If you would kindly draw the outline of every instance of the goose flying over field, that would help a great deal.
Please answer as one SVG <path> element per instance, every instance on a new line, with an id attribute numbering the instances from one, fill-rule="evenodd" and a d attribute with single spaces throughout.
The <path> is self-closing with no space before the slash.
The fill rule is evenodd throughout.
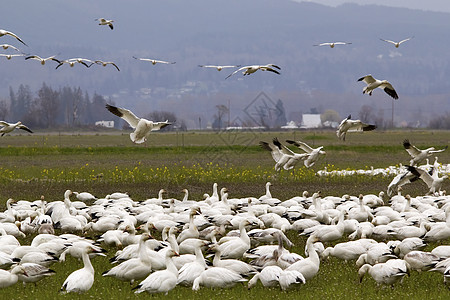
<path id="1" fill-rule="evenodd" d="M 376 125 L 366 124 L 359 120 L 351 120 L 351 116 L 350 114 L 347 118 L 342 121 L 341 122 L 336 133 L 339 139 L 343 139 L 345 142 L 346 133 L 349 132 L 367 131 L 371 131 L 377 128 Z"/>
<path id="2" fill-rule="evenodd" d="M 449 178 L 447 177 L 449 176 L 445 175 L 441 177 L 438 176 L 438 171 L 436 170 L 432 167 L 430 171 L 431 172 L 428 172 L 422 169 L 411 166 L 407 166 L 407 169 L 415 176 L 423 180 L 425 183 L 430 189 L 428 193 L 429 194 L 434 195 L 435 193 L 439 193 L 443 183 L 445 179 Z"/>
<path id="3" fill-rule="evenodd" d="M 103 65 L 101 66 L 106 67 L 109 63 L 109 65 L 113 65 L 119 72 L 120 70 L 117 65 L 113 62 L 109 62 L 109 61 L 107 62 L 99 60 L 95 60 L 94 63 L 99 65 Z"/>
<path id="4" fill-rule="evenodd" d="M 416 166 L 417 165 L 427 158 L 436 153 L 439 153 L 444 151 L 449 147 L 447 146 L 444 148 L 436 151 L 434 147 L 432 147 L 422 150 L 419 149 L 410 143 L 408 139 L 404 139 L 403 145 L 405 149 L 412 158 L 410 162 L 411 167 L 412 166 Z"/>
<path id="5" fill-rule="evenodd" d="M 344 45 L 353 44 L 350 42 L 324 42 L 326 43 L 322 43 L 313 45 L 314 46 L 329 46 L 330 48 L 334 48 L 336 44 L 337 45 Z"/>
<path id="6" fill-rule="evenodd" d="M 276 163 L 275 166 L 275 170 L 277 171 L 281 170 L 281 166 L 286 170 L 292 169 L 298 161 L 307 158 L 308 154 L 301 154 L 295 153 L 280 143 L 277 138 L 273 138 L 273 145 L 266 142 L 260 142 L 261 147 L 266 150 L 271 151 L 272 156 Z"/>
<path id="7" fill-rule="evenodd" d="M 2 126 L 0 129 L 1 136 L 3 136 L 7 133 L 11 132 L 15 129 L 21 129 L 31 133 L 33 133 L 27 126 L 23 125 L 21 121 L 20 121 L 16 123 L 9 123 L 4 121 L 0 121 L 0 126 Z"/>
<path id="8" fill-rule="evenodd" d="M 21 57 L 26 55 L 22 54 L 0 54 L 0 57 L 4 57 L 9 60 L 13 57 Z"/>
<path id="9" fill-rule="evenodd" d="M 27 46 L 27 44 L 15 34 L 11 32 L 6 30 L 0 29 L 0 37 L 7 35 L 11 36 L 17 39 L 18 41 Z"/>
<path id="10" fill-rule="evenodd" d="M 412 39 L 414 37 L 410 37 L 408 38 L 407 38 L 398 42 L 390 40 L 388 40 L 380 38 L 380 40 L 384 41 L 385 42 L 393 44 L 397 49 L 400 45 L 401 44 Z"/>
<path id="11" fill-rule="evenodd" d="M 99 25 L 108 25 L 112 31 L 114 28 L 112 22 L 113 24 L 114 20 L 108 20 L 104 18 L 98 18 L 94 20 L 100 21 L 99 22 L 98 26 Z"/>
<path id="12" fill-rule="evenodd" d="M 266 65 L 251 65 L 242 67 L 236 70 L 225 78 L 226 79 L 230 77 L 240 71 L 244 71 L 243 73 L 244 77 L 245 75 L 249 75 L 259 70 L 265 71 L 269 71 L 278 74 L 280 74 L 281 73 L 275 69 L 281 70 L 282 69 L 278 66 L 273 64 L 268 64 Z"/>
<path id="13" fill-rule="evenodd" d="M 177 62 L 172 62 L 160 60 L 153 59 L 147 58 L 140 58 L 133 56 L 133 58 L 138 60 L 150 62 L 154 65 L 158 63 L 159 64 L 174 64 Z"/>
<path id="14" fill-rule="evenodd" d="M 313 148 L 311 147 L 307 144 L 303 142 L 299 141 L 286 140 L 287 143 L 292 144 L 306 152 L 308 155 L 307 159 L 304 160 L 304 166 L 308 168 L 313 166 L 321 156 L 326 154 L 326 152 L 322 150 L 324 146 L 321 146 L 317 148 Z"/>
<path id="15" fill-rule="evenodd" d="M 16 51 L 20 52 L 20 50 L 14 46 L 13 46 L 9 44 L 0 44 L 0 48 L 1 47 L 5 50 L 9 48 L 10 48 Z"/>
<path id="16" fill-rule="evenodd" d="M 36 55 L 31 55 L 26 57 L 25 56 L 25 60 L 32 59 L 39 61 L 40 61 L 41 65 L 45 65 L 46 61 L 52 60 L 53 61 L 58 62 L 56 63 L 61 64 L 61 61 L 55 58 L 55 55 L 45 58 L 41 58 L 40 56 Z"/>
<path id="17" fill-rule="evenodd" d="M 358 81 L 363 81 L 365 82 L 367 86 L 363 88 L 363 94 L 368 94 L 371 96 L 374 89 L 378 88 L 382 89 L 390 96 L 394 99 L 398 99 L 398 95 L 397 93 L 391 84 L 386 80 L 380 80 L 376 79 L 370 74 L 365 76 L 358 79 Z"/>
<path id="18" fill-rule="evenodd" d="M 146 142 L 147 138 L 151 131 L 156 131 L 167 126 L 173 124 L 167 121 L 161 122 L 155 122 L 147 120 L 143 118 L 138 118 L 134 113 L 129 110 L 124 108 L 120 108 L 107 104 L 106 103 L 106 108 L 112 113 L 117 116 L 123 119 L 134 129 L 135 129 L 133 133 L 130 133 L 130 138 L 133 142 L 138 144 Z"/>
<path id="19" fill-rule="evenodd" d="M 238 68 L 242 65 L 199 65 L 199 67 L 208 68 L 214 68 L 218 70 L 216 71 L 221 71 L 222 69 L 229 68 Z"/>

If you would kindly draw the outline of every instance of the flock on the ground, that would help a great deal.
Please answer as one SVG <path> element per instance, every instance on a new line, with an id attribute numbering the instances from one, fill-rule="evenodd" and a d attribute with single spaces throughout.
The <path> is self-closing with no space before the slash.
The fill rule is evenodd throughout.
<path id="1" fill-rule="evenodd" d="M 324 267 L 321 262 L 331 256 L 354 263 L 356 276 L 362 281 L 367 272 L 378 284 L 394 285 L 412 272 L 434 271 L 442 274 L 444 283 L 450 282 L 450 245 L 439 245 L 427 253 L 421 250 L 429 242 L 438 242 L 450 239 L 450 197 L 443 195 L 432 195 L 421 197 L 402 196 L 400 192 L 389 199 L 383 191 L 378 195 L 369 194 L 365 195 L 322 196 L 320 190 L 311 196 L 306 190 L 301 196 L 281 200 L 272 196 L 270 189 L 271 183 L 267 182 L 266 191 L 262 196 L 237 198 L 230 197 L 227 189 L 214 184 L 212 195 L 204 194 L 203 199 L 189 199 L 189 192 L 185 188 L 183 199 L 166 198 L 164 189 L 160 190 L 158 197 L 137 201 L 128 194 L 117 192 L 98 199 L 88 192 L 77 193 L 67 190 L 62 201 L 46 202 L 44 198 L 34 201 L 8 199 L 6 211 L 0 214 L 0 287 L 10 286 L 18 282 L 39 284 L 39 280 L 56 274 L 50 267 L 54 264 L 64 264 L 68 255 L 83 260 L 83 268 L 74 271 L 61 283 L 61 292 L 85 292 L 105 276 L 130 283 L 130 292 L 167 293 L 178 285 L 197 290 L 203 287 L 228 288 L 242 282 L 250 289 L 260 282 L 265 287 L 278 287 L 285 290 L 306 284 Z M 288 237 L 287 232 L 295 232 L 308 237 L 304 251 L 300 253 L 290 251 L 293 245 Z M 110 259 L 110 268 L 95 271 L 90 260 L 105 255 L 104 247 L 115 253 Z M 29 245 L 22 244 L 17 240 L 28 236 L 33 237 Z M 96 241 L 85 236 L 97 236 Z"/>

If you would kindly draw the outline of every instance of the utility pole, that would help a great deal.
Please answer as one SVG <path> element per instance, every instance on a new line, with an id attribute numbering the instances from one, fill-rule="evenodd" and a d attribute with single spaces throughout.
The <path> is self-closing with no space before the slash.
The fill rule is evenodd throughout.
<path id="1" fill-rule="evenodd" d="M 391 128 L 394 128 L 394 99 L 392 99 L 392 108 L 391 112 L 392 110 L 391 123 Z"/>

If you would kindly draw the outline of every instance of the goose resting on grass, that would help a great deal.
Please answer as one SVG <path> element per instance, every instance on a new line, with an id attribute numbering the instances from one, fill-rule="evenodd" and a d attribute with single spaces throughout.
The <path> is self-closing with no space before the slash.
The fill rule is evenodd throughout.
<path id="1" fill-rule="evenodd" d="M 0 121 L 0 126 L 2 126 L 0 129 L 1 136 L 3 136 L 7 133 L 9 133 L 13 131 L 15 129 L 21 129 L 26 131 L 30 133 L 33 133 L 27 126 L 23 125 L 21 121 L 20 121 L 16 123 L 9 123 L 4 121 Z"/>
<path id="2" fill-rule="evenodd" d="M 371 131 L 377 128 L 377 126 L 376 125 L 366 124 L 359 120 L 351 120 L 351 116 L 350 114 L 347 118 L 342 121 L 341 122 L 336 133 L 339 139 L 343 139 L 345 142 L 346 133 L 349 132 L 367 131 Z"/>
<path id="3" fill-rule="evenodd" d="M 380 80 L 376 79 L 369 74 L 365 76 L 358 79 L 358 81 L 363 81 L 367 84 L 366 85 L 363 90 L 363 94 L 368 94 L 371 96 L 374 89 L 378 88 L 382 89 L 390 96 L 394 99 L 398 99 L 398 95 L 397 93 L 391 84 L 386 80 Z"/>
<path id="4" fill-rule="evenodd" d="M 130 138 L 134 143 L 138 144 L 146 142 L 149 135 L 151 131 L 159 130 L 167 126 L 173 124 L 167 121 L 163 122 L 155 122 L 147 120 L 143 118 L 138 118 L 134 113 L 127 109 L 121 108 L 106 104 L 106 108 L 112 113 L 117 116 L 123 119 L 134 129 L 135 129 L 133 133 L 130 133 Z"/>

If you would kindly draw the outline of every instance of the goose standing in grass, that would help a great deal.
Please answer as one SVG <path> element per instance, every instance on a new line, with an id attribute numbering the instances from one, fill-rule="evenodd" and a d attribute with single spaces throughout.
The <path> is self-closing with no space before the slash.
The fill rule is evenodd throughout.
<path id="1" fill-rule="evenodd" d="M 22 268 L 25 272 L 20 271 L 17 273 L 20 281 L 21 281 L 25 284 L 26 283 L 34 283 L 46 277 L 52 276 L 56 273 L 55 271 L 48 268 L 39 264 L 35 263 L 27 262 L 29 263 L 22 263 L 14 267 L 13 270 L 16 268 Z"/>
<path id="2" fill-rule="evenodd" d="M 287 268 L 285 270 L 292 271 L 297 271 L 301 273 L 306 281 L 312 278 L 318 273 L 320 265 L 320 258 L 314 246 L 315 241 L 316 242 L 321 240 L 313 234 L 306 240 L 306 251 L 309 256 L 302 260 L 297 261 Z"/>
<path id="3" fill-rule="evenodd" d="M 112 31 L 114 28 L 112 22 L 113 24 L 114 20 L 110 20 L 103 18 L 98 18 L 94 20 L 99 21 L 99 24 L 97 25 L 105 25 L 109 26 L 109 27 Z"/>
<path id="4" fill-rule="evenodd" d="M 178 275 L 178 271 L 172 260 L 172 257 L 180 255 L 173 250 L 169 249 L 166 253 L 165 257 L 165 261 L 166 269 L 164 270 L 157 271 L 151 274 L 138 285 L 132 289 L 137 293 L 141 293 L 145 291 L 149 293 L 164 293 L 167 295 L 169 291 L 173 289 L 177 284 Z"/>
<path id="5" fill-rule="evenodd" d="M 89 253 L 95 250 L 88 246 L 82 253 L 82 258 L 84 267 L 75 271 L 70 274 L 64 282 L 60 290 L 67 293 L 74 292 L 79 293 L 83 293 L 89 290 L 92 286 L 94 282 L 94 269 L 89 258 Z"/>
<path id="6" fill-rule="evenodd" d="M 278 66 L 273 64 L 269 64 L 265 65 L 251 65 L 242 67 L 236 70 L 229 75 L 224 79 L 226 79 L 239 72 L 242 71 L 244 76 L 254 73 L 259 70 L 272 72 L 276 74 L 280 74 L 280 72 L 276 69 L 280 70 L 282 69 Z"/>
<path id="7" fill-rule="evenodd" d="M 322 150 L 324 146 L 321 146 L 317 148 L 313 148 L 311 147 L 307 144 L 303 142 L 299 141 L 286 140 L 287 143 L 292 144 L 306 152 L 308 155 L 306 159 L 304 161 L 304 166 L 308 168 L 313 166 L 318 160 L 321 156 L 326 154 L 326 152 Z"/>
<path id="8" fill-rule="evenodd" d="M 348 45 L 353 43 L 350 42 L 323 42 L 325 43 L 316 44 L 312 46 L 330 46 L 328 47 L 333 48 L 337 45 Z"/>
<path id="9" fill-rule="evenodd" d="M 112 113 L 117 116 L 122 118 L 134 129 L 135 129 L 133 133 L 130 133 L 130 138 L 134 143 L 138 144 L 146 142 L 149 135 L 151 131 L 156 131 L 161 129 L 167 126 L 172 124 L 167 120 L 164 122 L 155 122 L 142 118 L 138 118 L 134 113 L 127 109 L 121 108 L 106 104 L 106 108 Z"/>
<path id="10" fill-rule="evenodd" d="M 336 132 L 337 135 L 339 139 L 345 140 L 347 132 L 354 132 L 371 131 L 377 128 L 377 126 L 375 125 L 367 124 L 359 120 L 351 120 L 351 115 L 349 115 L 346 119 L 342 120 Z"/>
<path id="11" fill-rule="evenodd" d="M 4 288 L 13 285 L 17 282 L 19 278 L 19 274 L 22 274 L 26 276 L 26 273 L 24 268 L 19 266 L 19 267 L 13 269 L 8 271 L 6 270 L 0 269 L 0 288 Z"/>
<path id="12" fill-rule="evenodd" d="M 50 60 L 57 62 L 59 65 L 61 62 L 61 61 L 55 58 L 55 55 L 45 58 L 43 58 L 37 55 L 31 55 L 26 57 L 25 56 L 25 60 L 31 59 L 39 61 L 42 64 L 40 65 L 45 65 L 46 62 Z"/>
<path id="13" fill-rule="evenodd" d="M 380 38 L 380 40 L 384 41 L 385 42 L 393 44 L 396 48 L 400 48 L 398 47 L 403 43 L 412 39 L 414 37 L 411 37 L 407 38 L 397 42 L 398 41 L 394 41 Z"/>
<path id="14" fill-rule="evenodd" d="M 280 274 L 284 271 L 278 266 L 267 266 L 262 269 L 260 273 L 255 274 L 252 278 L 248 283 L 248 289 L 251 289 L 255 284 L 256 286 L 257 281 L 260 280 L 263 286 L 266 287 L 273 287 L 279 285 L 279 278 Z"/>
<path id="15" fill-rule="evenodd" d="M 3 136 L 6 134 L 11 132 L 15 129 L 21 129 L 26 131 L 30 133 L 33 133 L 27 126 L 23 125 L 21 121 L 20 121 L 16 123 L 9 123 L 4 121 L 0 121 L 0 126 L 2 126 L 0 129 L 1 136 Z"/>
<path id="16" fill-rule="evenodd" d="M 199 65 L 199 67 L 208 68 L 214 68 L 218 70 L 216 71 L 220 71 L 227 68 L 237 68 L 241 66 L 239 65 Z"/>
<path id="17" fill-rule="evenodd" d="M 194 280 L 192 288 L 195 291 L 199 290 L 200 286 L 212 288 L 228 288 L 232 287 L 239 282 L 244 282 L 248 280 L 244 278 L 239 274 L 226 268 L 218 267 L 212 267 L 205 270 Z"/>
<path id="18" fill-rule="evenodd" d="M 412 145 L 408 139 L 403 140 L 403 145 L 405 149 L 412 158 L 410 162 L 411 167 L 412 166 L 416 166 L 419 164 L 428 157 L 436 153 L 439 153 L 444 151 L 449 147 L 447 146 L 442 149 L 438 150 L 437 150 L 433 147 L 432 147 L 422 150 L 419 149 L 413 145 Z"/>
<path id="19" fill-rule="evenodd" d="M 6 30 L 0 29 L 0 37 L 2 37 L 6 35 L 12 36 L 13 37 L 17 39 L 18 41 L 27 46 L 27 44 L 15 34 L 12 32 Z"/>
<path id="20" fill-rule="evenodd" d="M 398 95 L 397 93 L 391 84 L 386 80 L 380 80 L 376 79 L 370 74 L 367 75 L 362 77 L 358 79 L 358 81 L 362 81 L 366 83 L 366 87 L 364 87 L 363 92 L 363 94 L 368 94 L 371 96 L 374 89 L 378 88 L 382 89 L 390 96 L 394 99 L 398 99 Z"/>
<path id="21" fill-rule="evenodd" d="M 177 284 L 180 284 L 184 286 L 191 286 L 196 278 L 200 276 L 207 267 L 202 251 L 200 247 L 195 247 L 195 255 L 196 259 L 192 262 L 187 263 L 182 266 L 179 270 Z"/>
<path id="22" fill-rule="evenodd" d="M 392 285 L 402 279 L 407 273 L 406 271 L 399 268 L 393 267 L 385 263 L 378 263 L 373 266 L 369 264 L 365 264 L 361 266 L 358 272 L 359 278 L 360 283 L 361 283 L 365 274 L 369 273 L 375 281 L 379 284 L 385 284 Z"/>
<path id="23" fill-rule="evenodd" d="M 153 64 L 153 65 L 160 64 L 174 64 L 177 62 L 172 62 L 161 60 L 154 59 L 148 58 L 140 58 L 133 56 L 133 58 L 137 60 L 149 62 Z"/>

